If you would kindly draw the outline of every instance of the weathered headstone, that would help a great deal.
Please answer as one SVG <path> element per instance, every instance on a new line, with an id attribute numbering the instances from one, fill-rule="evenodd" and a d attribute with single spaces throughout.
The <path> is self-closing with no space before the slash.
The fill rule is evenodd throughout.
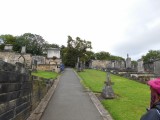
<path id="1" fill-rule="evenodd" d="M 102 96 L 106 99 L 111 99 L 115 97 L 111 84 L 112 84 L 111 81 L 110 74 L 111 73 L 107 72 L 107 78 L 105 82 L 105 85 L 102 92 Z"/>
<path id="2" fill-rule="evenodd" d="M 126 68 L 131 68 L 131 59 L 127 53 L 126 65 Z"/>
<path id="3" fill-rule="evenodd" d="M 156 75 L 160 75 L 160 60 L 156 60 L 155 62 L 154 60 L 154 74 Z"/>
<path id="4" fill-rule="evenodd" d="M 4 48 L 4 51 L 12 51 L 13 47 L 14 46 L 10 44 L 6 44 Z"/>
<path id="5" fill-rule="evenodd" d="M 141 59 L 137 61 L 138 64 L 137 69 L 138 73 L 144 73 L 144 72 L 143 59 L 142 61 Z"/>
<path id="6" fill-rule="evenodd" d="M 22 46 L 21 53 L 26 53 L 26 46 Z"/>

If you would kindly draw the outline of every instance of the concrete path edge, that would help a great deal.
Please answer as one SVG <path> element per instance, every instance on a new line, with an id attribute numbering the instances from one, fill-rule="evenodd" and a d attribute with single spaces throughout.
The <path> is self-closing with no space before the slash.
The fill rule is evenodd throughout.
<path id="1" fill-rule="evenodd" d="M 109 113 L 103 106 L 99 100 L 93 92 L 88 88 L 87 87 L 88 91 L 87 89 L 88 92 L 87 92 L 90 98 L 98 110 L 101 115 L 103 119 L 104 120 L 113 120 L 113 119 Z M 79 76 L 75 70 L 74 71 L 74 72 L 77 76 L 80 81 L 82 80 Z"/>
<path id="2" fill-rule="evenodd" d="M 44 112 L 53 94 L 54 93 L 57 86 L 59 82 L 60 78 L 60 76 L 58 76 L 56 80 L 55 79 L 54 83 L 47 93 L 36 108 L 30 115 L 27 119 L 28 120 L 40 120 L 42 115 L 43 115 Z"/>

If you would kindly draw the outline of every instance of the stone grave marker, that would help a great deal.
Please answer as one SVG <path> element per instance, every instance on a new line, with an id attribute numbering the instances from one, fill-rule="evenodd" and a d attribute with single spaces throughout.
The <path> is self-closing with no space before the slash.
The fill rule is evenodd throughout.
<path id="1" fill-rule="evenodd" d="M 131 59 L 127 53 L 126 65 L 126 68 L 131 68 Z"/>
<path id="2" fill-rule="evenodd" d="M 111 81 L 110 74 L 111 73 L 107 72 L 107 78 L 105 82 L 105 85 L 102 91 L 102 97 L 106 99 L 113 99 L 115 96 L 111 85 L 112 85 Z"/>
<path id="3" fill-rule="evenodd" d="M 21 53 L 26 53 L 26 46 L 22 46 Z"/>
<path id="4" fill-rule="evenodd" d="M 4 51 L 12 51 L 13 47 L 14 46 L 10 44 L 6 44 L 4 48 Z"/>
<path id="5" fill-rule="evenodd" d="M 138 63 L 137 69 L 138 73 L 144 73 L 144 72 L 143 59 L 142 61 L 141 59 L 137 61 Z"/>

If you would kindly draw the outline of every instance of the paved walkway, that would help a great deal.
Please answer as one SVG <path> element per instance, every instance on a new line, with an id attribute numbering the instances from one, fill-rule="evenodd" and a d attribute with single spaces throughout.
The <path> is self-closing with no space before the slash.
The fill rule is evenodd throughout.
<path id="1" fill-rule="evenodd" d="M 80 82 L 73 70 L 68 68 L 68 69 L 65 70 L 63 74 L 60 78 L 59 84 L 56 89 L 56 90 L 49 103 L 41 119 L 42 120 L 103 120 L 100 114 L 93 103 L 92 102 L 90 98 L 80 83 Z"/>

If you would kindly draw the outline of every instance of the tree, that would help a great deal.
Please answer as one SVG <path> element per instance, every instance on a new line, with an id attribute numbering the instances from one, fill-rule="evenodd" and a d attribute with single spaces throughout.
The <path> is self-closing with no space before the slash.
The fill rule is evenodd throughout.
<path id="1" fill-rule="evenodd" d="M 14 44 L 16 40 L 16 37 L 12 36 L 14 35 L 7 34 L 5 35 L 1 35 L 0 38 L 3 40 L 4 44 Z"/>
<path id="2" fill-rule="evenodd" d="M 66 66 L 76 67 L 75 66 L 75 65 L 77 62 L 78 56 L 80 60 L 81 61 L 85 62 L 87 58 L 86 56 L 87 54 L 86 55 L 87 50 L 93 48 L 91 47 L 91 43 L 90 41 L 82 40 L 81 38 L 77 37 L 76 40 L 75 40 L 71 38 L 73 37 L 69 36 L 68 35 L 67 46 L 66 48 L 62 48 L 64 49 L 60 51 L 64 52 L 62 54 L 62 59 Z"/>
<path id="3" fill-rule="evenodd" d="M 100 52 L 95 54 L 95 58 L 99 60 L 106 60 L 110 58 L 110 53 L 102 51 Z"/>
<path id="4" fill-rule="evenodd" d="M 58 44 L 52 44 L 54 43 L 50 44 L 46 42 L 43 46 L 45 48 L 43 49 L 52 48 L 60 48 Z"/>
<path id="5" fill-rule="evenodd" d="M 142 58 L 145 64 L 146 63 L 151 62 L 157 59 L 160 59 L 160 50 L 149 50 L 149 51 L 146 55 L 142 56 Z"/>
<path id="6" fill-rule="evenodd" d="M 45 46 L 46 42 L 43 38 L 44 37 L 42 37 L 39 35 L 28 33 L 26 33 L 22 35 L 17 37 L 16 41 L 16 45 L 14 47 L 15 50 L 20 52 L 22 46 L 26 46 L 26 52 L 29 53 L 33 54 L 34 55 L 42 55 L 43 53 L 43 49 L 41 49 Z"/>
<path id="7" fill-rule="evenodd" d="M 0 39 L 2 39 L 4 43 L 0 45 L 0 50 L 3 50 L 5 45 L 6 44 L 10 44 L 14 45 L 16 41 L 16 37 L 13 36 L 9 34 L 5 34 L 7 35 L 2 35 L 1 34 Z"/>
<path id="8" fill-rule="evenodd" d="M 110 55 L 109 61 L 110 60 L 123 60 L 124 62 L 125 59 L 119 56 Z"/>
<path id="9" fill-rule="evenodd" d="M 50 44 L 45 41 L 42 36 L 35 34 L 30 33 L 26 33 L 20 36 L 13 36 L 8 34 L 6 35 L 2 35 L 1 34 L 0 39 L 2 39 L 4 42 L 5 43 L 0 45 L 0 50 L 3 50 L 4 49 L 4 45 L 7 44 L 12 44 L 13 46 L 13 51 L 20 52 L 21 52 L 21 50 L 22 46 L 26 46 L 26 52 L 29 53 L 33 54 L 34 55 L 41 55 L 43 54 L 43 50 L 50 47 L 55 48 L 60 48 L 59 45 L 55 44 Z"/>

